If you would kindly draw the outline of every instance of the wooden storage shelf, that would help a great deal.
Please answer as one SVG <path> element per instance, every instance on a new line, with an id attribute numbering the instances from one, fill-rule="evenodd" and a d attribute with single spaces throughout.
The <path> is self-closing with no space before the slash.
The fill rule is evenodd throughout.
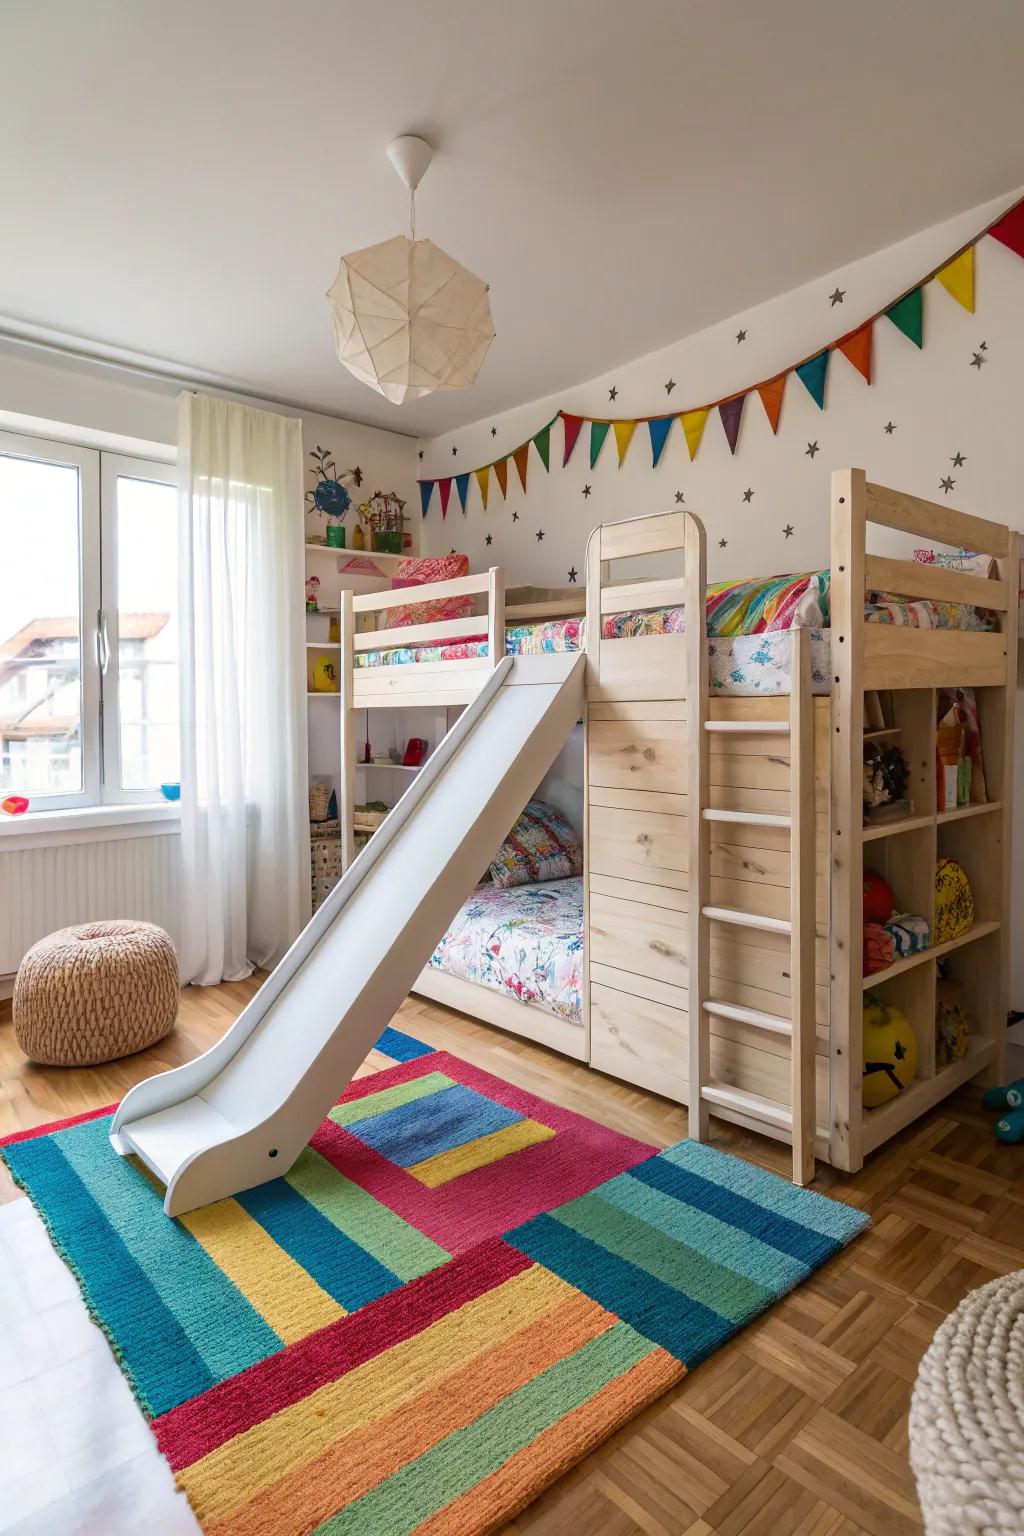
<path id="1" fill-rule="evenodd" d="M 934 818 L 930 813 L 923 815 L 913 815 L 892 821 L 865 825 L 862 832 L 862 842 L 868 842 L 929 827 L 933 824 Z"/>
<path id="2" fill-rule="evenodd" d="M 938 824 L 942 825 L 959 821 L 982 815 L 999 812 L 1002 808 L 1002 801 L 996 800 L 981 804 L 974 804 L 948 811 L 939 812 L 936 819 Z"/>
<path id="3" fill-rule="evenodd" d="M 330 699 L 339 700 L 341 696 L 340 691 L 336 690 L 331 691 L 325 690 L 307 690 L 306 698 L 313 699 Z"/>
<path id="4" fill-rule="evenodd" d="M 863 978 L 863 990 L 869 990 L 922 964 L 942 957 L 968 944 L 983 938 L 999 930 L 1000 924 L 994 920 L 976 923 L 966 932 L 957 938 L 904 957 L 886 968 Z"/>
<path id="5" fill-rule="evenodd" d="M 960 1060 L 940 1069 L 931 1077 L 917 1077 L 895 1098 L 876 1108 L 863 1110 L 863 1151 L 868 1153 L 938 1103 L 956 1088 L 967 1082 L 985 1067 L 995 1054 L 995 1042 L 991 1039 L 973 1035 L 969 1039 L 966 1053 Z M 935 951 L 925 952 L 926 956 L 944 951 L 951 946 L 939 946 Z M 996 925 L 979 925 L 989 928 Z"/>
<path id="6" fill-rule="evenodd" d="M 322 651 L 340 651 L 340 642 L 334 642 L 326 641 L 322 642 L 307 640 L 306 645 L 307 649 Z"/>

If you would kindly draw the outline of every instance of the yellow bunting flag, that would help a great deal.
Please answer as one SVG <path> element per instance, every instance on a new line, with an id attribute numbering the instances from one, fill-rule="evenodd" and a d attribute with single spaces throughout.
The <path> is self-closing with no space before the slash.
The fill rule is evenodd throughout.
<path id="1" fill-rule="evenodd" d="M 494 462 L 493 469 L 503 497 L 507 498 L 508 459 L 507 458 Z"/>
<path id="2" fill-rule="evenodd" d="M 529 440 L 515 450 L 512 456 L 517 469 L 523 492 L 525 493 L 527 488 L 527 467 L 530 444 Z"/>
<path id="3" fill-rule="evenodd" d="M 486 510 L 488 498 L 490 465 L 473 471 L 479 487 L 483 509 Z"/>
<path id="4" fill-rule="evenodd" d="M 622 465 L 636 426 L 636 422 L 632 420 L 620 420 L 612 422 L 618 453 L 618 464 Z"/>
<path id="5" fill-rule="evenodd" d="M 936 273 L 936 279 L 964 308 L 973 313 L 975 308 L 974 287 L 974 248 L 970 247 Z"/>
<path id="6" fill-rule="evenodd" d="M 704 408 L 684 413 L 680 418 L 691 462 L 695 459 L 702 437 L 704 429 L 709 413 L 709 408 Z"/>

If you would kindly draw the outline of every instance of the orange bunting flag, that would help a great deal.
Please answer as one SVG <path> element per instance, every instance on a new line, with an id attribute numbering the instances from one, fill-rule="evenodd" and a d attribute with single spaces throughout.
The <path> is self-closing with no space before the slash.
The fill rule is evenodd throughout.
<path id="1" fill-rule="evenodd" d="M 475 477 L 479 487 L 483 510 L 487 509 L 490 467 L 486 466 L 474 471 Z"/>
<path id="2" fill-rule="evenodd" d="M 974 248 L 970 247 L 936 273 L 936 279 L 958 303 L 970 312 L 974 312 L 975 302 Z"/>
<path id="3" fill-rule="evenodd" d="M 618 462 L 621 467 L 636 427 L 636 422 L 631 420 L 613 421 L 613 427 L 618 453 Z"/>
<path id="4" fill-rule="evenodd" d="M 872 345 L 873 323 L 870 321 L 857 331 L 836 343 L 838 349 L 865 379 L 869 385 L 872 381 L 871 377 L 872 367 Z"/>
<path id="5" fill-rule="evenodd" d="M 506 458 L 494 463 L 493 467 L 503 498 L 507 498 L 508 459 Z"/>
<path id="6" fill-rule="evenodd" d="M 517 469 L 522 488 L 525 494 L 527 486 L 527 464 L 530 445 L 529 441 L 515 450 L 512 456 Z"/>
<path id="7" fill-rule="evenodd" d="M 765 410 L 773 435 L 777 433 L 779 424 L 786 379 L 787 375 L 783 374 L 770 381 L 756 387 Z"/>
<path id="8" fill-rule="evenodd" d="M 681 414 L 680 419 L 691 462 L 695 459 L 702 437 L 704 429 L 709 413 L 709 408 L 702 408 Z"/>

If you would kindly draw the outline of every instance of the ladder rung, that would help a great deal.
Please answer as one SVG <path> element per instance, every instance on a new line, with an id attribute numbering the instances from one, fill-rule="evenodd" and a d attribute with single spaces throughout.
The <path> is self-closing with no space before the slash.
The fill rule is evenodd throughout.
<path id="1" fill-rule="evenodd" d="M 713 809 L 707 808 L 703 811 L 703 818 L 710 822 L 717 822 L 756 826 L 775 827 L 787 830 L 791 828 L 791 818 L 787 816 L 764 813 Z"/>
<path id="2" fill-rule="evenodd" d="M 788 734 L 790 729 L 788 720 L 763 720 L 759 721 L 727 720 L 710 720 L 705 720 L 705 729 L 710 732 L 717 733 L 766 734 Z"/>
<path id="3" fill-rule="evenodd" d="M 741 1113 L 749 1117 L 783 1129 L 792 1129 L 792 1114 L 789 1108 L 777 1102 L 725 1084 L 709 1083 L 702 1090 L 702 1098 L 712 1104 Z"/>
<path id="4" fill-rule="evenodd" d="M 719 1000 L 707 1000 L 704 1004 L 706 1011 L 714 1016 L 745 1023 L 758 1028 L 789 1037 L 793 1034 L 791 1020 L 756 1009 Z"/>
<path id="5" fill-rule="evenodd" d="M 791 921 L 729 908 L 706 906 L 701 909 L 704 916 L 710 920 L 786 935 L 792 934 Z"/>

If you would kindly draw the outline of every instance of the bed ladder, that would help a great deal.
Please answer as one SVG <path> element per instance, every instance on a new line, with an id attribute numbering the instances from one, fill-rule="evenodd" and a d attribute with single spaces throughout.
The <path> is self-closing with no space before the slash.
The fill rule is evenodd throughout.
<path id="1" fill-rule="evenodd" d="M 815 1176 L 815 822 L 813 704 L 810 682 L 809 631 L 793 628 L 789 720 L 714 720 L 707 718 L 706 695 L 701 696 L 695 728 L 701 732 L 690 759 L 691 803 L 700 806 L 691 826 L 689 1010 L 689 1136 L 699 1142 L 709 1139 L 709 1113 L 713 1107 L 734 1113 L 745 1124 L 792 1142 L 792 1181 L 805 1185 Z M 790 917 L 783 919 L 704 904 L 710 885 L 711 829 L 716 822 L 789 829 L 790 839 Z M 791 1008 L 789 1018 L 714 998 L 709 986 L 710 925 L 711 921 L 790 937 Z M 790 736 L 790 814 L 786 816 L 711 808 L 708 786 L 709 740 L 718 733 Z M 712 1078 L 711 1070 L 710 1018 L 729 1019 L 790 1040 L 791 1107 Z"/>

